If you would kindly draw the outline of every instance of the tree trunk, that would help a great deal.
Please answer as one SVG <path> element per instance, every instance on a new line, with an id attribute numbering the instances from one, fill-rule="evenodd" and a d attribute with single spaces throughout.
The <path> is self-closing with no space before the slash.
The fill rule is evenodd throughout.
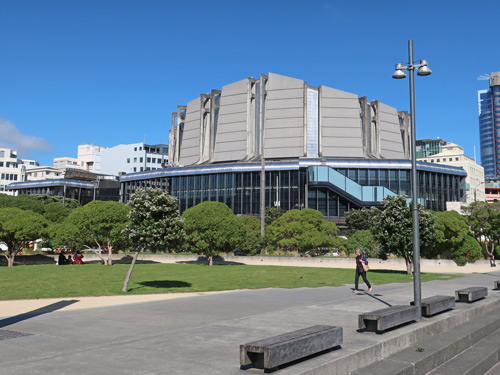
<path id="1" fill-rule="evenodd" d="M 213 258 L 212 256 L 208 256 L 208 265 L 211 266 L 213 265 Z"/>
<path id="2" fill-rule="evenodd" d="M 131 275 L 136 263 L 140 250 L 137 250 L 133 257 L 129 270 L 126 276 L 122 290 L 122 292 L 128 292 L 128 286 Z"/>
<path id="3" fill-rule="evenodd" d="M 407 275 L 412 275 L 413 273 L 413 264 L 410 258 L 404 257 L 405 261 L 407 270 Z"/>
<path id="4" fill-rule="evenodd" d="M 14 266 L 14 262 L 15 254 L 8 254 L 7 256 L 6 254 L 8 265 L 8 267 L 12 267 Z"/>
<path id="5" fill-rule="evenodd" d="M 108 265 L 112 266 L 112 247 L 109 242 L 108 245 Z"/>

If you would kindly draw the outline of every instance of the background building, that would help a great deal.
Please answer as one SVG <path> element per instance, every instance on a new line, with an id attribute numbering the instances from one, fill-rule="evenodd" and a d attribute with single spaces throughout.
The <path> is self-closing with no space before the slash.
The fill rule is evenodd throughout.
<path id="1" fill-rule="evenodd" d="M 441 139 L 433 140 L 428 139 L 416 141 L 420 147 L 420 151 L 417 151 L 417 158 L 422 161 L 449 165 L 463 168 L 467 174 L 466 183 L 466 205 L 476 201 L 485 201 L 485 184 L 484 168 L 476 163 L 474 159 L 464 154 L 463 147 Z M 423 157 L 418 155 L 427 155 L 427 157 Z"/>
<path id="2" fill-rule="evenodd" d="M 500 72 L 495 72 L 490 74 L 489 83 L 490 88 L 487 90 L 478 90 L 479 119 L 480 141 L 481 153 L 481 162 L 484 169 L 486 178 L 495 178 L 500 177 Z"/>
<path id="3" fill-rule="evenodd" d="M 301 80 L 270 73 L 257 79 L 249 78 L 225 86 L 220 90 L 214 90 L 178 107 L 172 115 L 172 126 L 169 136 L 169 160 L 171 168 L 133 173 L 121 177 L 122 200 L 126 202 L 137 189 L 149 187 L 162 188 L 178 198 L 180 212 L 206 200 L 225 202 L 236 214 L 260 215 L 261 160 L 265 158 L 265 205 L 279 207 L 285 210 L 296 208 L 315 208 L 332 220 L 341 219 L 350 209 L 380 205 L 381 200 L 388 195 L 410 196 L 410 153 L 409 114 L 395 109 L 376 100 L 371 102 L 354 94 L 324 86 L 313 87 Z M 419 201 L 428 208 L 445 211 L 447 201 L 465 202 L 465 184 L 466 172 L 460 167 L 419 162 L 417 166 L 419 182 Z"/>
<path id="4" fill-rule="evenodd" d="M 124 174 L 136 172 L 154 170 L 162 168 L 168 164 L 168 145 L 163 144 L 151 145 L 143 143 L 134 143 L 136 144 L 119 145 L 101 150 L 101 163 L 99 172 L 105 174 L 118 176 Z"/>
<path id="5" fill-rule="evenodd" d="M 22 164 L 21 160 L 17 158 L 17 151 L 7 148 L 0 148 L 0 193 L 8 194 L 13 196 L 13 192 L 11 192 L 6 189 L 7 185 L 13 182 L 20 181 L 24 181 L 24 168 L 22 168 Z"/>

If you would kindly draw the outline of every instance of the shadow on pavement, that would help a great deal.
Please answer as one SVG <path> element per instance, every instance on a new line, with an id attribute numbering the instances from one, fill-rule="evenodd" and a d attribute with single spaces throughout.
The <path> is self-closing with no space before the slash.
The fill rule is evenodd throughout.
<path id="1" fill-rule="evenodd" d="M 80 301 L 78 300 L 67 300 L 65 301 L 60 301 L 29 312 L 21 314 L 11 317 L 0 320 L 0 328 L 2 328 L 13 324 L 45 314 L 50 313 L 63 308 L 70 305 Z"/>

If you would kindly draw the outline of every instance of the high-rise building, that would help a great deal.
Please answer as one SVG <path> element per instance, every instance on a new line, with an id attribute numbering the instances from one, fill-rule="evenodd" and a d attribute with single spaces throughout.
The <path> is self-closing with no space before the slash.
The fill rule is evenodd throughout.
<path id="1" fill-rule="evenodd" d="M 13 192 L 7 191 L 6 186 L 13 182 L 20 181 L 24 181 L 24 168 L 22 168 L 22 164 L 21 160 L 17 156 L 17 151 L 7 148 L 0 148 L 0 193 L 6 194 L 13 195 Z"/>
<path id="2" fill-rule="evenodd" d="M 478 90 L 479 119 L 480 139 L 481 153 L 481 163 L 484 168 L 486 178 L 495 178 L 500 177 L 500 72 L 494 72 L 490 74 L 489 83 L 490 88 L 486 90 Z"/>

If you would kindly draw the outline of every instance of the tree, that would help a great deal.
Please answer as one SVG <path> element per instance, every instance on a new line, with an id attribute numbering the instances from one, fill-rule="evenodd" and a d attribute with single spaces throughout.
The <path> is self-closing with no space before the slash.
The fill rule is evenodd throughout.
<path id="1" fill-rule="evenodd" d="M 374 217 L 381 211 L 377 208 L 373 207 L 371 209 L 363 208 L 359 210 L 352 210 L 346 213 L 345 217 L 347 228 L 345 232 L 347 237 L 351 237 L 356 231 L 363 230 L 370 230 Z"/>
<path id="2" fill-rule="evenodd" d="M 265 225 L 269 225 L 280 217 L 284 214 L 284 212 L 281 208 L 271 207 L 266 206 L 265 209 Z"/>
<path id="3" fill-rule="evenodd" d="M 329 247 L 333 246 L 333 239 L 338 233 L 338 228 L 334 223 L 324 220 L 323 216 L 319 211 L 312 209 L 308 209 L 298 210 L 294 209 L 287 212 L 275 221 L 269 226 L 267 231 L 270 244 L 282 250 L 290 252 L 296 251 L 302 253 L 318 248 Z"/>
<path id="4" fill-rule="evenodd" d="M 361 249 L 363 253 L 370 257 L 380 257 L 385 259 L 385 254 L 380 254 L 380 244 L 375 240 L 373 235 L 370 230 L 356 230 L 348 239 L 348 245 L 349 253 L 354 253 L 357 248 Z"/>
<path id="5" fill-rule="evenodd" d="M 128 284 L 139 253 L 143 249 L 147 249 L 153 252 L 166 250 L 173 251 L 181 249 L 184 242 L 185 232 L 183 228 L 184 220 L 179 214 L 178 209 L 177 199 L 160 189 L 147 188 L 149 189 L 139 189 L 131 196 L 128 204 L 130 208 L 129 216 L 130 220 L 127 231 L 130 240 L 134 245 L 136 250 L 132 260 L 130 268 L 125 279 L 122 291 L 127 293 L 128 289 Z"/>
<path id="6" fill-rule="evenodd" d="M 216 256 L 220 251 L 226 252 L 231 251 L 236 248 L 243 233 L 243 227 L 241 223 L 228 206 L 219 202 L 206 201 L 186 210 L 183 214 L 185 220 L 186 242 L 194 252 L 205 255 L 208 259 L 208 263 L 211 267 L 213 263 L 213 256 Z"/>
<path id="7" fill-rule="evenodd" d="M 406 198 L 401 196 L 396 197 L 388 196 L 382 202 L 383 208 L 381 212 L 374 217 L 371 229 L 375 239 L 380 243 L 382 251 L 398 255 L 402 257 L 405 261 L 408 275 L 411 275 L 413 271 L 413 263 L 412 259 L 413 253 L 413 220 L 411 207 L 407 203 Z M 418 208 L 419 212 L 420 246 L 425 248 L 431 244 L 434 237 L 434 215 L 429 211 L 423 209 L 423 206 L 419 205 Z"/>
<path id="8" fill-rule="evenodd" d="M 16 254 L 28 245 L 29 241 L 32 241 L 44 236 L 46 233 L 47 221 L 39 214 L 29 210 L 24 210 L 17 208 L 0 208 L 0 242 L 5 242 L 8 248 L 3 252 L 9 267 L 13 266 Z"/>
<path id="9" fill-rule="evenodd" d="M 491 257 L 500 239 L 500 202 L 491 203 L 481 202 L 472 202 L 469 206 L 464 208 L 468 215 L 470 228 L 478 242 L 484 241 L 486 254 Z"/>
<path id="10" fill-rule="evenodd" d="M 257 254 L 261 251 L 263 242 L 263 238 L 260 231 L 260 219 L 254 216 L 247 215 L 243 215 L 238 219 L 242 224 L 244 230 L 243 235 L 238 245 L 239 250 L 240 250 L 251 255 Z"/>
<path id="11" fill-rule="evenodd" d="M 434 214 L 436 216 L 435 225 L 435 245 L 426 254 L 432 257 L 439 256 L 446 259 L 452 259 L 461 264 L 465 262 L 478 260 L 476 251 L 478 243 L 473 238 L 469 229 L 467 218 L 459 214 L 455 211 L 435 212 Z M 470 236 L 476 243 L 475 245 L 469 238 Z M 479 251 L 479 258 L 481 255 L 481 251 Z"/>
<path id="12" fill-rule="evenodd" d="M 126 246 L 128 243 L 128 237 L 125 231 L 129 221 L 128 215 L 129 211 L 128 206 L 123 203 L 110 201 L 92 201 L 84 206 L 73 210 L 68 216 L 55 230 L 52 235 L 55 243 L 61 245 L 67 245 L 73 248 L 85 248 L 93 250 L 101 259 L 105 265 L 112 265 L 112 252 L 115 247 Z M 106 260 L 101 254 L 101 249 L 107 248 L 108 256 Z"/>

